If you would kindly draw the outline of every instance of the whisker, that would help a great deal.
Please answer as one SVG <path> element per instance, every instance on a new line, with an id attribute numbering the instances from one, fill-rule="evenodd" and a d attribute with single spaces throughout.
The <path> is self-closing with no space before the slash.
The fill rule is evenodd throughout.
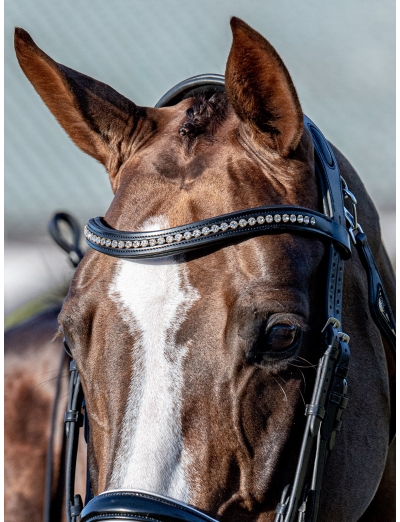
<path id="1" fill-rule="evenodd" d="M 51 373 L 54 373 L 59 371 L 59 369 L 55 369 L 57 370 L 51 370 L 47 372 L 44 372 L 36 375 L 41 376 Z"/>
<path id="2" fill-rule="evenodd" d="M 287 380 L 286 382 L 283 377 L 279 374 L 277 374 L 279 373 L 275 374 L 275 376 L 280 378 L 284 383 L 285 384 L 287 384 Z"/>
<path id="3" fill-rule="evenodd" d="M 311 362 L 304 358 L 300 356 L 296 356 L 298 357 L 295 359 L 300 359 L 308 364 L 312 367 L 316 369 L 317 367 L 317 365 L 313 365 Z"/>
<path id="4" fill-rule="evenodd" d="M 301 397 L 304 404 L 304 407 L 306 407 L 306 403 L 303 395 L 300 389 L 299 388 L 299 392 Z"/>
<path id="5" fill-rule="evenodd" d="M 304 393 L 306 390 L 306 382 L 305 377 L 302 371 L 300 370 L 299 369 L 300 374 L 301 374 L 304 385 Z"/>
<path id="6" fill-rule="evenodd" d="M 57 376 L 50 379 L 44 381 L 34 386 L 33 389 L 22 398 L 22 401 L 24 401 L 31 395 L 35 392 L 39 390 L 44 387 L 44 386 L 50 382 L 55 380 L 58 379 L 58 376 Z M 62 374 L 61 377 L 65 377 L 68 376 L 68 373 L 64 373 L 66 374 Z"/>
<path id="7" fill-rule="evenodd" d="M 303 365 L 296 365 L 292 363 L 289 363 L 290 366 L 293 366 L 297 368 L 305 368 L 303 369 L 312 368 L 310 367 L 315 368 L 314 366 L 310 365 L 307 366 Z"/>
<path id="8" fill-rule="evenodd" d="M 288 402 L 287 396 L 283 388 L 280 383 L 276 380 L 274 376 L 272 374 L 272 378 L 273 377 L 275 381 L 281 389 L 285 397 L 285 400 Z"/>

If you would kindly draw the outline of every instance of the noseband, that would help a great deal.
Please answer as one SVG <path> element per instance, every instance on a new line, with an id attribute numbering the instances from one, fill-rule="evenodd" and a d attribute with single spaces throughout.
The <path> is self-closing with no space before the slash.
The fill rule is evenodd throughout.
<path id="1" fill-rule="evenodd" d="M 385 291 L 365 235 L 357 219 L 355 198 L 341 177 L 336 159 L 328 142 L 311 120 L 304 116 L 304 125 L 312 137 L 315 151 L 315 169 L 323 205 L 323 213 L 297 206 L 264 206 L 231 213 L 165 230 L 146 232 L 118 231 L 109 226 L 103 218 L 90 219 L 84 231 L 88 245 L 98 252 L 118 258 L 139 259 L 175 255 L 231 244 L 248 238 L 266 234 L 292 233 L 313 237 L 328 243 L 329 255 L 326 285 L 326 321 L 321 338 L 322 348 L 311 403 L 306 406 L 306 419 L 301 448 L 292 485 L 286 486 L 276 510 L 275 522 L 317 522 L 320 494 L 325 463 L 333 447 L 342 423 L 342 414 L 347 405 L 347 374 L 350 355 L 348 335 L 341 331 L 342 295 L 344 261 L 351 256 L 351 244 L 355 245 L 367 272 L 369 283 L 369 302 L 372 316 L 387 339 L 394 353 L 395 339 L 395 323 Z M 213 518 L 186 504 L 173 499 L 152 493 L 133 490 L 107 491 L 91 499 L 90 480 L 84 509 L 79 495 L 74 496 L 75 469 L 79 428 L 83 424 L 81 409 L 83 397 L 79 374 L 74 361 L 72 361 L 68 405 L 65 420 L 68 440 L 66 474 L 67 522 L 91 522 L 109 520 L 216 522 Z M 199 92 L 215 92 L 224 90 L 224 77 L 219 75 L 200 75 L 181 82 L 160 99 L 156 107 L 170 106 Z M 344 198 L 350 198 L 353 208 L 352 214 L 344 206 Z M 88 423 L 86 415 L 86 434 L 88 438 Z"/>

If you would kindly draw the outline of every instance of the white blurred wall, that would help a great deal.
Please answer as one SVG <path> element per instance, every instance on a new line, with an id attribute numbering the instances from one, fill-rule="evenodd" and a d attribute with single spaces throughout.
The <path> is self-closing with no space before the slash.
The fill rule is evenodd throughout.
<path id="1" fill-rule="evenodd" d="M 83 224 L 91 216 L 104 214 L 112 197 L 106 173 L 100 165 L 80 151 L 65 134 L 33 89 L 19 68 L 13 50 L 13 26 L 20 26 L 28 30 L 38 45 L 56 60 L 107 83 L 140 105 L 153 105 L 172 86 L 191 75 L 208 72 L 223 73 L 231 42 L 229 17 L 235 15 L 242 18 L 269 39 L 286 63 L 298 91 L 304 112 L 312 118 L 325 134 L 351 161 L 363 179 L 382 216 L 384 238 L 392 259 L 394 255 L 395 162 L 395 2 L 364 0 L 307 1 L 225 0 L 171 0 L 164 2 L 153 0 L 122 1 L 90 0 L 83 2 L 43 0 L 6 0 L 5 9 L 5 162 L 6 310 L 10 311 L 33 295 L 54 284 L 53 272 L 57 274 L 60 258 L 44 238 L 49 217 L 55 210 L 66 210 L 77 216 Z M 45 243 L 52 253 L 45 262 L 52 267 L 46 276 L 45 263 L 35 272 L 27 256 L 16 256 L 22 242 L 25 254 L 37 252 Z M 37 286 L 40 272 L 43 285 Z"/>

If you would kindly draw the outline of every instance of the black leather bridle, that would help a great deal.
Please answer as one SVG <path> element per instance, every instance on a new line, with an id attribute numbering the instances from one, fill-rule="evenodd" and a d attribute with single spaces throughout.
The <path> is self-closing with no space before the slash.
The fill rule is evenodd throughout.
<path id="1" fill-rule="evenodd" d="M 322 349 L 311 401 L 306 407 L 306 420 L 302 443 L 292 485 L 286 486 L 276 510 L 275 522 L 317 522 L 324 467 L 342 424 L 342 414 L 347 405 L 347 374 L 350 355 L 348 335 L 341 331 L 342 298 L 344 261 L 351 256 L 351 244 L 355 245 L 368 275 L 369 287 L 369 303 L 372 316 L 387 340 L 395 357 L 395 324 L 390 305 L 365 235 L 357 220 L 356 199 L 341 176 L 335 156 L 328 142 L 311 120 L 304 116 L 304 124 L 314 143 L 316 172 L 323 205 L 323 213 L 297 206 L 266 206 L 248 209 L 165 230 L 149 232 L 123 232 L 111 228 L 103 218 L 90 219 L 84 230 L 88 245 L 98 252 L 118 258 L 140 259 L 182 254 L 209 247 L 220 246 L 258 235 L 289 232 L 314 237 L 328 243 L 329 255 L 326 288 L 326 320 L 321 337 Z M 78 370 L 72 359 L 68 404 L 65 420 L 67 433 L 66 498 L 68 522 L 92 522 L 104 520 L 142 520 L 159 521 L 216 522 L 213 518 L 188 505 L 173 499 L 147 492 L 131 490 L 108 491 L 92 498 L 89 479 L 84 509 L 79 495 L 74 495 L 75 470 L 79 429 L 83 422 L 81 408 L 83 397 Z M 155 107 L 169 106 L 203 91 L 224 91 L 224 77 L 219 75 L 202 75 L 185 80 L 169 91 Z M 353 210 L 352 214 L 344 207 L 344 198 L 350 198 Z M 88 423 L 86 415 L 85 431 L 88 438 Z"/>

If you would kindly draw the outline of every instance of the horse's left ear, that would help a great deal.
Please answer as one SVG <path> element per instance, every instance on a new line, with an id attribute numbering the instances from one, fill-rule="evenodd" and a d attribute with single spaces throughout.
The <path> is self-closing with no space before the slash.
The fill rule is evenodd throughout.
<path id="1" fill-rule="evenodd" d="M 133 130 L 140 120 L 145 117 L 145 110 L 141 108 L 107 85 L 101 82 L 56 62 L 40 49 L 26 31 L 20 28 L 15 29 L 15 49 L 20 66 L 40 96 L 61 125 L 73 140 L 82 150 L 102 163 L 107 169 L 113 183 L 113 177 L 123 159 L 121 156 L 124 142 L 129 140 Z"/>
<path id="2" fill-rule="evenodd" d="M 284 157 L 297 147 L 303 131 L 303 115 L 299 100 L 290 76 L 283 62 L 271 44 L 257 32 L 241 20 L 235 17 L 231 21 L 233 40 L 227 64 L 225 78 L 227 96 L 240 120 L 250 127 L 254 138 L 263 145 L 274 149 Z"/>

